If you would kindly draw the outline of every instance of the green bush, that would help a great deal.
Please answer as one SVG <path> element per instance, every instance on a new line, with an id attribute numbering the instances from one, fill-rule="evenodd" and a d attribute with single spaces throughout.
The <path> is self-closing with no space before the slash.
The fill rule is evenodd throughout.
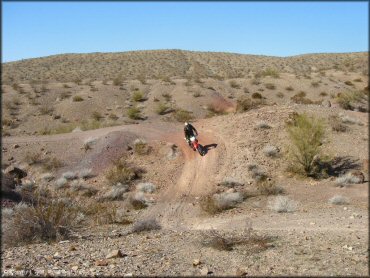
<path id="1" fill-rule="evenodd" d="M 301 173 L 307 176 L 315 176 L 314 170 L 315 170 L 314 160 L 315 156 L 319 155 L 322 143 L 324 136 L 324 124 L 322 119 L 311 117 L 305 114 L 297 114 L 294 118 L 292 123 L 287 126 L 287 129 L 291 143 L 290 146 L 290 153 L 291 165 L 290 169 L 296 172 Z"/>
<path id="2" fill-rule="evenodd" d="M 158 103 L 157 107 L 156 108 L 156 113 L 160 115 L 162 115 L 166 114 L 167 111 L 168 113 L 168 110 L 170 107 L 163 103 Z"/>
<path id="3" fill-rule="evenodd" d="M 133 107 L 128 109 L 127 114 L 130 119 L 134 119 L 137 120 L 142 118 L 140 109 L 136 107 Z"/>
<path id="4" fill-rule="evenodd" d="M 113 166 L 107 170 L 105 174 L 105 178 L 106 178 L 110 185 L 117 185 L 115 184 L 120 183 L 124 184 L 132 181 L 141 177 L 140 172 L 139 170 L 131 166 L 126 163 L 125 158 L 121 158 L 121 159 L 114 161 Z"/>
<path id="5" fill-rule="evenodd" d="M 361 102 L 364 98 L 365 100 L 365 95 L 364 93 L 359 91 L 354 91 L 356 92 L 351 92 L 341 93 L 337 95 L 337 101 L 341 108 L 348 110 L 353 110 L 356 103 Z"/>
<path id="6" fill-rule="evenodd" d="M 245 112 L 259 107 L 263 105 L 265 105 L 265 101 L 262 99 L 257 99 L 251 100 L 250 98 L 246 97 L 242 97 L 237 100 L 237 105 L 236 110 L 239 112 Z"/>
<path id="7" fill-rule="evenodd" d="M 92 114 L 92 118 L 97 121 L 100 121 L 103 117 L 100 112 L 96 111 L 95 110 Z"/>
<path id="8" fill-rule="evenodd" d="M 263 71 L 261 71 L 255 74 L 255 78 L 259 78 L 269 76 L 274 78 L 278 78 L 280 77 L 278 71 L 274 69 L 270 68 L 267 69 Z"/>
<path id="9" fill-rule="evenodd" d="M 182 109 L 178 109 L 177 111 L 176 109 L 175 116 L 174 114 L 176 120 L 180 122 L 186 122 L 191 120 L 192 118 L 193 120 L 192 112 L 187 111 Z"/>
<path id="10" fill-rule="evenodd" d="M 145 96 L 144 95 L 141 91 L 135 91 L 132 96 L 132 100 L 136 102 L 140 102 L 146 100 Z"/>

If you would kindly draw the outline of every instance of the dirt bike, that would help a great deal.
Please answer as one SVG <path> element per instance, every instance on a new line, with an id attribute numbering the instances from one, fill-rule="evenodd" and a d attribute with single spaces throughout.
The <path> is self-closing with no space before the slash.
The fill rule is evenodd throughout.
<path id="1" fill-rule="evenodd" d="M 192 147 L 194 151 L 197 150 L 200 155 L 203 156 L 206 154 L 206 151 L 202 145 L 198 143 L 198 138 L 197 140 L 196 136 L 192 136 L 188 141 L 185 137 L 185 139 L 188 143 L 190 146 L 191 147 Z"/>

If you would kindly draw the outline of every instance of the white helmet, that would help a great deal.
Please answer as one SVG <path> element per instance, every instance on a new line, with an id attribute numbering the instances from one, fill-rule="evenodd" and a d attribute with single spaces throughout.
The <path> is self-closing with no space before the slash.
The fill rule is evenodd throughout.
<path id="1" fill-rule="evenodd" d="M 186 126 L 190 123 L 187 122 L 185 122 L 185 126 Z"/>

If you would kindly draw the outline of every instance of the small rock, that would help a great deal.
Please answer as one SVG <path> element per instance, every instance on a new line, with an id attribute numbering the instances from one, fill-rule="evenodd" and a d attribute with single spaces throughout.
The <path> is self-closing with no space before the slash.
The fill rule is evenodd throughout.
<path id="1" fill-rule="evenodd" d="M 344 207 L 343 210 L 348 210 L 348 208 L 346 207 Z"/>
<path id="2" fill-rule="evenodd" d="M 106 257 L 106 259 L 121 257 L 125 256 L 120 252 L 122 251 L 118 250 L 113 250 L 113 251 L 109 253 Z"/>
<path id="3" fill-rule="evenodd" d="M 14 144 L 13 147 L 15 149 L 19 148 L 20 146 L 18 144 Z"/>
<path id="4" fill-rule="evenodd" d="M 198 259 L 194 259 L 193 262 L 193 266 L 197 266 L 201 264 L 201 261 Z"/>
<path id="5" fill-rule="evenodd" d="M 108 265 L 108 261 L 106 260 L 99 260 L 95 262 L 95 265 L 98 266 L 107 266 Z"/>
<path id="6" fill-rule="evenodd" d="M 74 271 L 77 271 L 79 267 L 76 265 L 74 267 L 73 265 L 71 269 Z"/>

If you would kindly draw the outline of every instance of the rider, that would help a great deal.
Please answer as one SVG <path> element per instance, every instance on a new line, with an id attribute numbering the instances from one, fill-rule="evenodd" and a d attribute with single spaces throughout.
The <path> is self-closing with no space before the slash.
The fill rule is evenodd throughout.
<path id="1" fill-rule="evenodd" d="M 187 122 L 185 122 L 184 131 L 185 136 L 185 140 L 188 142 L 189 146 L 192 146 L 190 141 L 190 137 L 195 136 L 199 135 L 198 134 L 197 130 L 194 127 L 194 126 Z M 194 146 L 193 149 L 195 152 Z"/>

